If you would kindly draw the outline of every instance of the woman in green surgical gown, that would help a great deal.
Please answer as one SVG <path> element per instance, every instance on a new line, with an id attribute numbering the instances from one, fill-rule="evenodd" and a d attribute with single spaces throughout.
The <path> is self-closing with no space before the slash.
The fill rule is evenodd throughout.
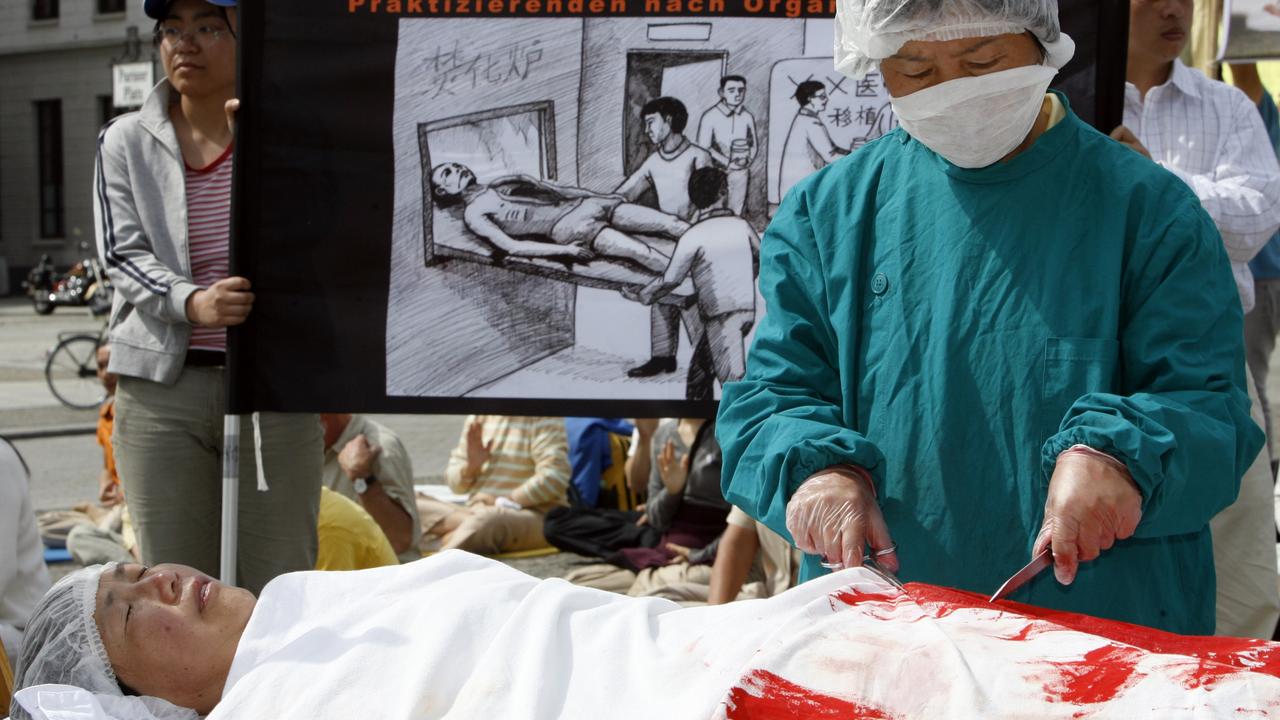
<path id="1" fill-rule="evenodd" d="M 1241 310 L 1219 234 L 1191 191 L 1174 176 L 1087 126 L 1046 86 L 1074 49 L 1058 28 L 1055 0 L 844 0 L 837 21 L 837 68 L 855 77 L 879 65 L 902 128 L 802 181 L 788 194 L 763 239 L 760 287 L 768 308 L 749 356 L 747 376 L 724 389 L 718 425 L 726 497 L 805 549 L 804 578 L 823 572 L 820 564 L 855 565 L 871 551 L 904 578 L 990 593 L 1040 549 L 1052 548 L 1055 564 L 1012 598 L 1196 635 L 1213 632 L 1214 574 L 1208 520 L 1234 499 L 1241 475 L 1263 443 L 1245 397 Z"/>

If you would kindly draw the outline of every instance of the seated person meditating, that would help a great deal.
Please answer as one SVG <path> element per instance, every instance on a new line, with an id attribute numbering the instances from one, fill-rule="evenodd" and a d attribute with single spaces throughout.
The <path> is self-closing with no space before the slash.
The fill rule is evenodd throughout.
<path id="1" fill-rule="evenodd" d="M 897 582 L 871 568 L 855 568 L 815 579 L 770 599 L 684 609 L 669 600 L 627 597 L 553 580 L 539 581 L 496 561 L 454 550 L 409 564 L 347 573 L 301 572 L 276 577 L 257 598 L 182 566 L 104 565 L 78 570 L 55 585 L 35 609 L 18 664 L 14 719 L 65 717 L 92 720 L 290 719 L 413 718 L 652 718 L 733 720 L 791 717 L 1193 717 L 1267 716 L 1280 696 L 1280 644 L 1251 639 L 1191 638 L 1114 622 L 1004 602 L 994 605 L 971 593 Z M 928 692 L 918 692 L 921 677 L 929 677 Z"/>
<path id="2" fill-rule="evenodd" d="M 600 257 L 611 260 L 628 260 L 654 273 L 663 273 L 669 262 L 669 255 L 634 237 L 635 232 L 677 240 L 690 226 L 683 220 L 654 209 L 625 201 L 621 196 L 601 194 L 578 188 L 559 185 L 525 175 L 506 176 L 482 185 L 469 168 L 458 163 L 444 163 L 433 168 L 431 179 L 433 200 L 442 209 L 462 205 L 464 222 L 470 231 L 486 239 L 502 252 L 521 257 L 538 257 L 587 261 Z"/>

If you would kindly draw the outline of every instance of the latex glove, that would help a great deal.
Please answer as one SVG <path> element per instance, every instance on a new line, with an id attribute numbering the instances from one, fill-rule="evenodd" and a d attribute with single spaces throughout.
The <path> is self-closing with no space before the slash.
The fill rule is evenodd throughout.
<path id="1" fill-rule="evenodd" d="M 883 550 L 895 547 L 875 497 L 874 488 L 869 478 L 853 468 L 837 466 L 826 469 L 808 478 L 797 490 L 787 505 L 786 525 L 798 548 L 806 553 L 818 555 L 844 568 L 861 567 L 868 543 L 873 550 Z M 876 557 L 884 569 L 892 573 L 898 573 L 899 562 L 895 551 Z"/>
<path id="2" fill-rule="evenodd" d="M 1034 545 L 1033 556 L 1040 553 L 1046 546 L 1052 545 L 1055 575 L 1060 583 L 1068 585 L 1073 582 L 1080 562 L 1092 561 L 1116 542 L 1132 536 L 1141 518 L 1142 496 L 1122 463 L 1098 452 L 1077 446 L 1059 454 L 1048 491 L 1044 522 Z"/>

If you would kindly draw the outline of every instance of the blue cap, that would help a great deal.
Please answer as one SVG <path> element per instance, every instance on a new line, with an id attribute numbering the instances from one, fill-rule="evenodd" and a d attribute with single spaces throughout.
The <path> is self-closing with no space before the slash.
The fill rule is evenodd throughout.
<path id="1" fill-rule="evenodd" d="M 173 0 L 144 0 L 144 11 L 148 17 L 158 20 L 164 19 L 167 8 Z M 237 0 L 204 0 L 210 4 L 223 7 L 235 7 L 237 4 Z"/>

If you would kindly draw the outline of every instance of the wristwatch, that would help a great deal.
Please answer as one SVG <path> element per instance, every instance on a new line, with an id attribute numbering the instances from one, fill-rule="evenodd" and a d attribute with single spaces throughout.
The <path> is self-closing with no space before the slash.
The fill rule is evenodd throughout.
<path id="1" fill-rule="evenodd" d="M 357 495 L 364 495 L 368 490 L 370 485 L 378 481 L 375 475 L 370 475 L 363 478 L 358 478 L 353 481 L 354 489 Z"/>

